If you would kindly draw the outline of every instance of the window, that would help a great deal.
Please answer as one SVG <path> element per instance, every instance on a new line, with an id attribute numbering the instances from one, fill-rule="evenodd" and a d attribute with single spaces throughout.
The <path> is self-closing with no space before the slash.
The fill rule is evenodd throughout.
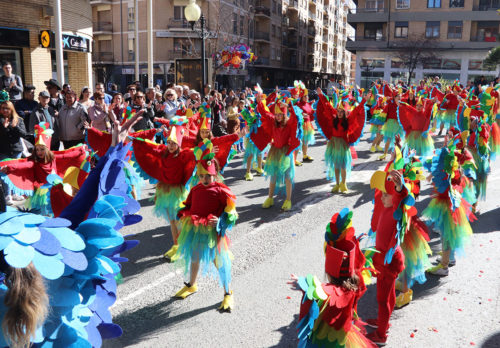
<path id="1" fill-rule="evenodd" d="M 470 61 L 469 59 L 468 70 L 487 70 L 485 66 L 484 68 L 483 61 L 480 59 L 471 59 Z"/>
<path id="2" fill-rule="evenodd" d="M 242 16 L 240 16 L 240 36 L 243 36 L 244 32 L 244 17 Z"/>
<path id="3" fill-rule="evenodd" d="M 442 68 L 442 69 L 447 70 L 461 70 L 461 59 L 443 59 Z"/>
<path id="4" fill-rule="evenodd" d="M 274 60 L 275 60 L 276 56 L 276 49 L 273 47 L 271 47 L 271 59 Z"/>
<path id="5" fill-rule="evenodd" d="M 464 0 L 450 0 L 449 7 L 452 8 L 463 8 L 464 6 Z"/>
<path id="6" fill-rule="evenodd" d="M 134 52 L 135 46 L 135 42 L 134 38 L 128 38 L 128 53 L 129 59 L 127 60 L 131 61 L 135 59 Z"/>
<path id="7" fill-rule="evenodd" d="M 238 15 L 235 13 L 233 13 L 233 33 L 235 33 L 236 34 L 238 30 Z"/>
<path id="8" fill-rule="evenodd" d="M 439 38 L 440 34 L 440 22 L 438 21 L 429 21 L 427 22 L 426 23 L 426 29 L 425 36 L 428 38 Z"/>
<path id="9" fill-rule="evenodd" d="M 410 0 L 396 0 L 396 9 L 409 9 L 410 7 Z"/>
<path id="10" fill-rule="evenodd" d="M 479 3 L 479 9 L 480 11 L 484 11 L 490 9 L 496 9 L 500 8 L 500 1 L 498 0 L 480 0 Z"/>
<path id="11" fill-rule="evenodd" d="M 458 39 L 462 38 L 462 32 L 463 22 L 461 21 L 449 21 L 448 24 L 448 36 L 447 34 L 448 39 Z"/>
<path id="12" fill-rule="evenodd" d="M 383 40 L 383 31 L 381 26 L 377 24 L 374 25 L 370 23 L 365 23 L 364 36 L 365 39 L 370 39 L 379 41 Z"/>
<path id="13" fill-rule="evenodd" d="M 273 24 L 272 23 L 271 29 L 271 33 L 272 37 L 275 37 L 276 35 L 276 26 Z"/>
<path id="14" fill-rule="evenodd" d="M 474 38 L 476 42 L 477 41 L 493 42 L 497 41 L 497 37 L 499 32 L 498 27 L 498 21 L 484 21 L 482 22 L 478 22 L 477 27 L 477 36 Z"/>
<path id="15" fill-rule="evenodd" d="M 394 37 L 397 38 L 407 38 L 408 36 L 408 22 L 395 22 L 395 30 Z"/>
<path id="16" fill-rule="evenodd" d="M 134 30 L 135 22 L 134 20 L 135 16 L 135 8 L 133 7 L 129 7 L 128 10 L 127 14 L 128 24 L 128 30 Z"/>
<path id="17" fill-rule="evenodd" d="M 365 9 L 369 11 L 376 11 L 384 9 L 384 1 L 382 0 L 367 0 L 366 2 Z"/>
<path id="18" fill-rule="evenodd" d="M 441 8 L 441 0 L 427 0 L 427 8 Z"/>
<path id="19" fill-rule="evenodd" d="M 174 6 L 174 19 L 177 20 L 185 20 L 184 13 L 185 6 Z"/>

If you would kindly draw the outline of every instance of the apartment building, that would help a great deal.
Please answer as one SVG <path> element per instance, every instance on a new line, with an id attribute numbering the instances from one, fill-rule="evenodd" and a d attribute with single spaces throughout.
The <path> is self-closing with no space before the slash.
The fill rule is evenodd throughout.
<path id="1" fill-rule="evenodd" d="M 0 64 L 7 61 L 12 64 L 13 72 L 21 77 L 25 84 L 33 84 L 38 91 L 45 89 L 44 81 L 57 77 L 55 57 L 55 38 L 54 34 L 55 24 L 53 2 L 48 0 L 32 0 L 30 1 L 10 1 L 1 8 L 0 15 Z M 92 24 L 91 7 L 87 0 L 61 1 L 62 34 L 65 75 L 65 81 L 70 83 L 75 90 L 92 83 L 92 64 L 91 60 Z"/>
<path id="2" fill-rule="evenodd" d="M 259 83 L 264 87 L 273 87 L 277 84 L 290 85 L 294 79 L 302 79 L 317 84 L 332 77 L 348 81 L 350 74 L 350 53 L 345 48 L 348 7 L 343 0 L 203 0 L 198 2 L 207 21 L 207 27 L 214 35 L 206 41 L 207 57 L 211 57 L 225 46 L 243 43 L 249 45 L 258 57 L 257 61 L 244 69 L 233 69 L 215 66 L 213 71 L 218 87 L 234 88 Z M 93 63 L 96 80 L 116 83 L 122 88 L 134 80 L 135 46 L 134 28 L 136 17 L 139 24 L 139 59 L 141 80 L 146 81 L 147 57 L 146 0 L 139 0 L 139 14 L 135 13 L 134 0 L 91 0 L 94 29 Z M 154 83 L 162 85 L 175 79 L 175 68 L 174 63 L 176 59 L 200 57 L 201 41 L 184 18 L 184 10 L 188 0 L 153 0 L 153 11 Z"/>
<path id="3" fill-rule="evenodd" d="M 463 83 L 483 75 L 491 77 L 498 76 L 499 71 L 487 71 L 482 63 L 489 50 L 498 45 L 500 18 L 497 11 L 500 7 L 500 1 L 495 0 L 355 0 L 357 8 L 347 15 L 348 22 L 355 28 L 355 36 L 349 37 L 347 49 L 356 54 L 356 83 L 363 86 L 379 78 L 389 81 L 401 79 L 406 80 L 408 74 L 395 56 L 399 45 L 410 37 L 417 35 L 427 39 L 432 39 L 435 48 L 436 58 L 417 67 L 412 80 L 418 80 L 431 76 L 439 76 L 448 80 L 458 79 Z"/>

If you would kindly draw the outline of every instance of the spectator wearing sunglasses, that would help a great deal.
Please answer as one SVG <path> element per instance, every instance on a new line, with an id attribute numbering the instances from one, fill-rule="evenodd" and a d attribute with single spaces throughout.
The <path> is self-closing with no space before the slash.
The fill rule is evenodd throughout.
<path id="1" fill-rule="evenodd" d="M 105 102 L 105 97 L 104 93 L 100 91 L 96 91 L 93 96 L 95 103 L 93 106 L 89 107 L 88 112 L 89 117 L 91 126 L 102 131 L 111 131 L 111 123 L 112 121 L 108 115 L 108 107 Z"/>
<path id="2" fill-rule="evenodd" d="M 130 84 L 132 85 L 127 86 L 127 91 L 126 95 L 127 95 L 128 93 L 128 97 L 126 96 L 125 99 L 125 103 L 126 101 L 129 105 L 133 103 L 135 94 L 137 93 L 137 86 L 134 84 Z"/>
<path id="3" fill-rule="evenodd" d="M 176 115 L 176 113 L 180 106 L 180 102 L 177 99 L 177 95 L 174 89 L 167 89 L 164 96 L 165 100 L 164 105 L 164 111 L 167 119 L 170 119 Z"/>
<path id="4" fill-rule="evenodd" d="M 137 92 L 134 97 L 132 104 L 132 108 L 137 114 L 140 110 L 144 110 L 144 113 L 142 115 L 142 119 L 137 122 L 134 126 L 134 131 L 146 130 L 153 128 L 153 121 L 155 114 L 153 109 L 150 104 L 146 104 L 145 96 L 143 92 Z"/>

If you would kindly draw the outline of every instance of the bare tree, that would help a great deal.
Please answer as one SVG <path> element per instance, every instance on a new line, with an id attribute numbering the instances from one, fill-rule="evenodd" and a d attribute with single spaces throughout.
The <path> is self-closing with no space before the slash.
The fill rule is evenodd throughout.
<path id="1" fill-rule="evenodd" d="M 411 85 L 411 78 L 418 65 L 423 65 L 438 58 L 436 51 L 436 44 L 434 39 L 426 38 L 423 34 L 422 36 L 414 35 L 403 41 L 394 42 L 393 47 L 396 48 L 395 57 L 402 61 L 402 66 L 408 71 L 408 85 Z"/>

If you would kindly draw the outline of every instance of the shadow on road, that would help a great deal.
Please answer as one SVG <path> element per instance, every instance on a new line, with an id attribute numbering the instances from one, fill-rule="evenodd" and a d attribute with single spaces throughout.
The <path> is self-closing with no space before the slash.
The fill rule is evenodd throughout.
<path id="1" fill-rule="evenodd" d="M 131 277 L 139 274 L 145 270 L 150 269 L 165 262 L 162 256 L 170 247 L 173 243 L 169 226 L 163 226 L 153 229 L 144 231 L 138 234 L 133 235 L 131 239 L 139 240 L 140 244 L 136 247 L 126 252 L 122 255 L 130 260 L 122 270 L 122 274 L 126 282 Z M 149 258 L 151 259 L 144 260 L 144 259 Z"/>
<path id="2" fill-rule="evenodd" d="M 477 215 L 478 220 L 472 223 L 471 224 L 474 233 L 486 233 L 495 232 L 500 230 L 500 207 L 482 214 Z"/>
<path id="3" fill-rule="evenodd" d="M 500 347 L 500 332 L 498 332 L 490 336 L 481 344 L 481 348 L 493 348 Z"/>
<path id="4" fill-rule="evenodd" d="M 281 327 L 274 331 L 281 332 L 282 336 L 279 342 L 275 345 L 270 347 L 274 348 L 291 347 L 296 347 L 298 342 L 297 335 L 297 329 L 296 327 L 298 323 L 299 314 L 295 314 L 292 322 L 288 325 Z"/>
<path id="5" fill-rule="evenodd" d="M 108 341 L 110 346 L 118 346 L 122 347 L 140 343 L 147 336 L 158 330 L 164 331 L 174 326 L 179 325 L 184 321 L 208 311 L 217 309 L 220 303 L 215 303 L 209 306 L 196 309 L 176 315 L 173 309 L 169 308 L 172 303 L 183 300 L 172 298 L 167 300 L 151 306 L 143 307 L 132 312 L 125 312 L 113 318 L 113 322 L 121 326 L 123 330 L 123 335 L 118 339 Z"/>

